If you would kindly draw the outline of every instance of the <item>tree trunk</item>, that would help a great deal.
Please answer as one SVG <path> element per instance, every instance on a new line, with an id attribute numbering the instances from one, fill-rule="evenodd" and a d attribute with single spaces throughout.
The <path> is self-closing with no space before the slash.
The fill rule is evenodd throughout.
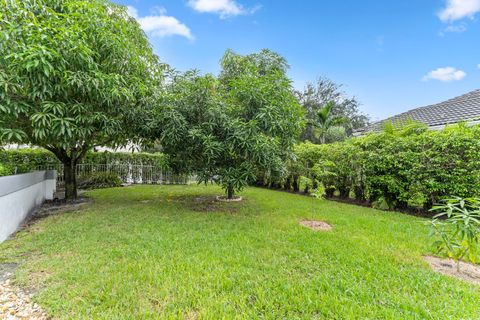
<path id="1" fill-rule="evenodd" d="M 227 189 L 227 199 L 231 200 L 232 198 L 233 200 L 234 194 L 234 190 L 233 186 L 228 186 Z"/>
<path id="2" fill-rule="evenodd" d="M 293 191 L 295 192 L 299 192 L 300 190 L 299 183 L 298 179 L 299 180 L 298 176 L 294 176 L 292 186 L 293 184 Z"/>
<path id="3" fill-rule="evenodd" d="M 326 187 L 324 193 L 325 191 L 325 196 L 328 198 L 333 198 L 334 194 L 336 189 L 334 187 L 330 186 L 328 187 Z"/>
<path id="4" fill-rule="evenodd" d="M 64 160 L 63 162 L 64 168 L 65 197 L 66 200 L 76 200 L 77 198 L 77 192 L 76 169 L 76 161 L 69 158 Z"/>
<path id="5" fill-rule="evenodd" d="M 325 135 L 325 133 L 322 133 L 320 137 L 320 144 L 325 144 L 326 140 Z"/>
<path id="6" fill-rule="evenodd" d="M 355 199 L 358 201 L 364 202 L 366 201 L 365 190 L 364 192 L 365 188 L 362 186 L 355 186 L 354 189 Z"/>
<path id="7" fill-rule="evenodd" d="M 283 188 L 286 190 L 290 190 L 292 186 L 292 180 L 291 176 L 288 176 L 283 185 Z"/>
<path id="8" fill-rule="evenodd" d="M 350 188 L 346 187 L 343 186 L 343 187 L 338 188 L 339 192 L 339 197 L 343 199 L 348 199 L 350 194 Z"/>

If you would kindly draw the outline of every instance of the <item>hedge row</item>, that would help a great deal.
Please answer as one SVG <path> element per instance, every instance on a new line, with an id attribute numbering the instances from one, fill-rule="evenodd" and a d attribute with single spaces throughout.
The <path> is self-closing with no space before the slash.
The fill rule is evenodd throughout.
<path id="1" fill-rule="evenodd" d="M 400 130 L 390 129 L 363 137 L 351 139 L 345 142 L 326 145 L 316 145 L 309 143 L 300 144 L 296 148 L 297 161 L 289 163 L 289 175 L 282 184 L 288 188 L 297 188 L 303 183 L 306 192 L 311 188 L 315 188 L 322 183 L 326 197 L 338 196 L 344 198 L 352 198 L 375 205 L 383 204 L 391 209 L 420 208 L 428 209 L 441 198 L 450 196 L 471 197 L 480 195 L 480 126 L 472 127 L 461 125 L 452 126 L 440 131 L 427 130 L 424 126 L 412 124 Z"/>
<path id="2" fill-rule="evenodd" d="M 0 175 L 10 174 L 15 172 L 19 173 L 28 172 L 41 168 L 60 165 L 59 160 L 49 151 L 42 149 L 20 149 L 16 150 L 0 150 Z M 82 162 L 85 164 L 121 164 L 142 165 L 155 166 L 163 168 L 169 168 L 167 156 L 161 153 L 137 153 L 115 152 L 88 152 Z"/>

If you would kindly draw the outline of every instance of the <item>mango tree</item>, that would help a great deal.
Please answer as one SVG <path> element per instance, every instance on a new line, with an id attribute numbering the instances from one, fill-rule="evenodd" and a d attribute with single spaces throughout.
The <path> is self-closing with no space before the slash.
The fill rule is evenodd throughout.
<path id="1" fill-rule="evenodd" d="M 75 168 L 86 152 L 96 146 L 118 146 L 137 140 L 136 132 L 145 122 L 141 110 L 152 103 L 151 96 L 162 81 L 163 66 L 154 54 L 146 36 L 136 21 L 127 14 L 125 7 L 101 0 L 0 0 L 0 122 L 0 140 L 24 142 L 45 148 L 53 153 L 63 163 L 67 199 L 75 199 L 77 195 Z"/>
<path id="2" fill-rule="evenodd" d="M 177 75 L 172 81 L 165 99 L 159 106 L 156 126 L 157 130 L 155 137 L 159 137 L 164 151 L 169 154 L 179 170 L 186 170 L 197 174 L 199 182 L 215 181 L 223 187 L 228 199 L 232 199 L 236 193 L 255 180 L 258 171 L 275 173 L 284 171 L 284 159 L 291 151 L 293 145 L 302 128 L 303 112 L 293 93 L 290 80 L 286 76 L 286 64 L 283 58 L 272 52 L 265 50 L 257 54 L 244 56 L 228 51 L 222 60 L 222 70 L 219 78 L 212 75 L 202 76 L 195 72 Z"/>

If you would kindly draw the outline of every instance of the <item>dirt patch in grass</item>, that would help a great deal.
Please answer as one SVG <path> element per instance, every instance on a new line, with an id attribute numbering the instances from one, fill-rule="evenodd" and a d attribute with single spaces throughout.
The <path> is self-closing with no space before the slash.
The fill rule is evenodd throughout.
<path id="1" fill-rule="evenodd" d="M 23 230 L 27 230 L 32 233 L 38 233 L 44 231 L 43 227 L 41 227 L 36 223 L 40 220 L 52 215 L 58 215 L 63 214 L 69 212 L 78 211 L 82 209 L 87 203 L 91 202 L 89 198 L 81 197 L 79 199 L 73 202 L 67 202 L 62 200 L 58 201 L 57 200 L 49 201 L 44 202 L 41 206 L 31 213 L 20 226 L 17 231 L 10 235 L 10 238 L 13 238 L 19 232 Z"/>
<path id="2" fill-rule="evenodd" d="M 302 220 L 298 223 L 303 226 L 313 230 L 316 231 L 328 231 L 332 230 L 332 226 L 329 224 L 323 221 L 311 220 Z"/>
<path id="3" fill-rule="evenodd" d="M 480 266 L 464 262 L 460 262 L 460 271 L 457 271 L 457 263 L 452 259 L 444 259 L 436 257 L 430 256 L 425 256 L 424 259 L 428 262 L 432 269 L 442 274 L 458 278 L 466 281 L 472 283 L 480 285 Z"/>
<path id="4" fill-rule="evenodd" d="M 239 202 L 243 200 L 244 199 L 240 196 L 235 196 L 231 199 L 229 199 L 225 196 L 216 196 L 216 200 L 222 202 L 228 202 L 226 203 L 233 202 Z"/>
<path id="5" fill-rule="evenodd" d="M 185 196 L 183 197 L 176 197 L 175 200 L 184 204 L 188 208 L 194 211 L 201 212 L 227 212 L 234 213 L 238 211 L 242 206 L 241 202 L 221 202 L 217 201 L 216 196 Z"/>
<path id="6" fill-rule="evenodd" d="M 194 311 L 190 311 L 185 314 L 185 319 L 188 320 L 195 320 L 199 319 L 199 315 L 198 311 L 192 310 Z"/>

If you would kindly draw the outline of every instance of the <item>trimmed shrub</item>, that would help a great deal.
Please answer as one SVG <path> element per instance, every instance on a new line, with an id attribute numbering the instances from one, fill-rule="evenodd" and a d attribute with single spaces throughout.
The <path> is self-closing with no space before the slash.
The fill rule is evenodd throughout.
<path id="1" fill-rule="evenodd" d="M 0 150 L 0 164 L 12 168 L 18 173 L 28 172 L 42 168 L 56 166 L 61 164 L 55 156 L 49 151 L 42 149 L 20 149 L 16 150 Z M 168 157 L 161 153 L 138 153 L 116 152 L 88 152 L 82 162 L 84 164 L 113 164 L 120 165 L 124 164 L 133 165 L 143 165 L 160 167 L 167 170 L 169 167 Z"/>
<path id="2" fill-rule="evenodd" d="M 59 165 L 60 163 L 54 155 L 50 152 L 46 150 L 42 149 L 29 149 L 7 150 L 0 150 L 0 164 L 4 166 L 10 167 L 16 173 L 24 173 L 32 171 L 37 170 L 41 167 L 47 167 Z"/>
<path id="3" fill-rule="evenodd" d="M 78 188 L 87 190 L 90 189 L 108 188 L 113 187 L 119 187 L 122 185 L 122 181 L 118 175 L 114 173 L 104 172 L 97 172 L 87 175 L 79 177 Z"/>
<path id="4" fill-rule="evenodd" d="M 0 165 L 0 176 L 5 176 L 13 174 L 13 170 L 9 167 L 5 165 L 1 164 Z"/>
<path id="5" fill-rule="evenodd" d="M 316 182 L 324 185 L 326 197 L 336 196 L 347 198 L 353 195 L 359 201 L 366 201 L 370 203 L 382 203 L 391 209 L 420 208 L 428 209 L 442 198 L 451 196 L 472 197 L 480 195 L 480 127 L 469 127 L 463 124 L 448 127 L 441 131 L 432 131 L 421 125 L 411 124 L 399 130 L 388 128 L 382 132 L 370 134 L 364 137 L 354 138 L 344 142 L 325 145 L 316 145 L 309 143 L 299 144 L 296 149 L 297 161 L 295 165 L 289 165 L 291 177 L 304 176 L 312 180 L 310 186 L 314 187 Z"/>

